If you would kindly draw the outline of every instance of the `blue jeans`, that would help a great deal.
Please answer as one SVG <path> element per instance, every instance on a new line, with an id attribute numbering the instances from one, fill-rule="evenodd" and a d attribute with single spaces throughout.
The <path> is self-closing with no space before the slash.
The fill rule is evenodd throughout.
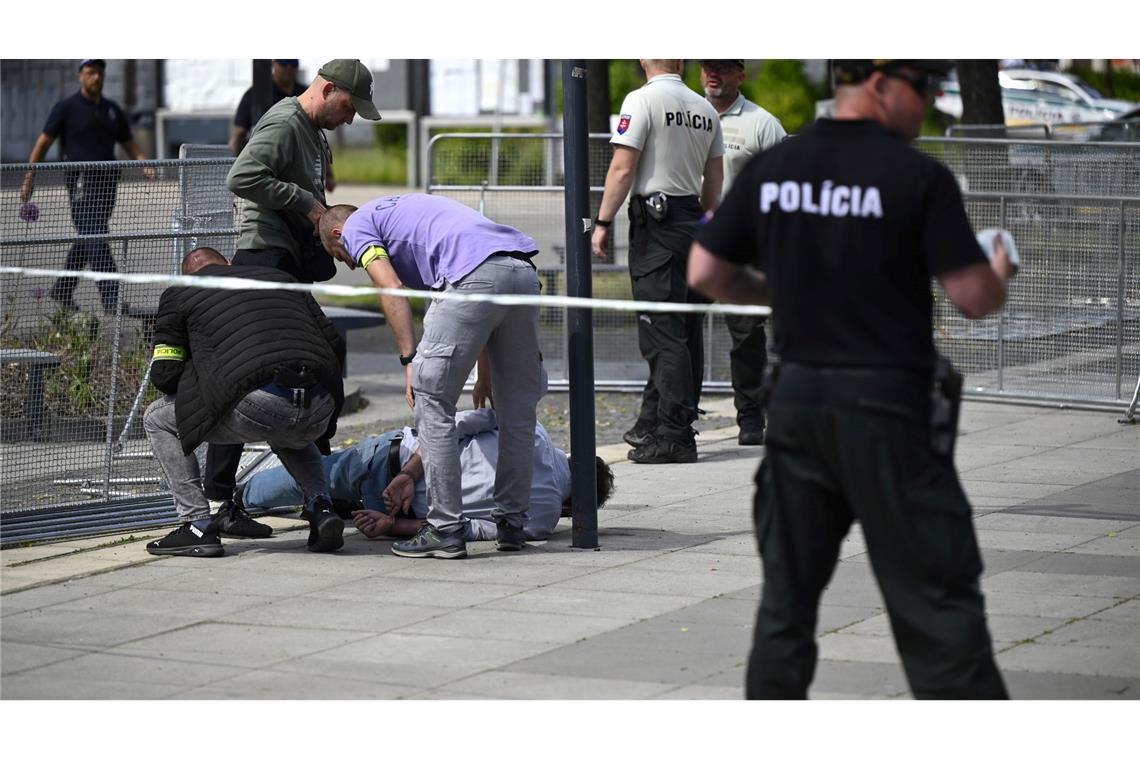
<path id="1" fill-rule="evenodd" d="M 207 434 L 203 440 L 213 443 L 229 443 L 266 441 L 301 485 L 307 505 L 319 495 L 328 496 L 328 489 L 319 451 L 313 442 L 323 434 L 335 409 L 335 400 L 326 392 L 313 399 L 308 409 L 289 400 L 261 390 L 254 390 L 241 399 Z M 168 395 L 155 400 L 144 413 L 144 429 L 174 498 L 180 521 L 186 522 L 209 517 L 209 504 L 203 492 L 198 461 L 194 454 L 185 454 L 178 433 L 176 418 L 176 397 Z"/>
<path id="2" fill-rule="evenodd" d="M 388 470 L 388 460 L 393 438 L 400 432 L 394 430 L 380 436 L 370 437 L 356 446 L 336 452 L 323 458 L 323 469 L 331 496 L 336 501 L 362 502 L 364 508 L 387 512 L 382 493 L 396 473 Z M 246 484 L 242 497 L 246 507 L 269 508 L 302 504 L 304 498 L 302 490 L 288 470 L 281 466 L 256 473 Z"/>

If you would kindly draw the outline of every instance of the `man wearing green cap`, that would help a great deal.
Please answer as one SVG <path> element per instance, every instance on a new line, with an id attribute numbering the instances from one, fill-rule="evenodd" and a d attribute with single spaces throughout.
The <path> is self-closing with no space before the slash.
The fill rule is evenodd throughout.
<path id="1" fill-rule="evenodd" d="M 227 187 L 244 201 L 237 249 L 232 264 L 273 267 L 286 271 L 301 282 L 326 281 L 335 274 L 335 264 L 324 252 L 316 235 L 316 224 L 326 209 L 325 184 L 332 157 L 322 131 L 351 123 L 356 115 L 375 122 L 381 117 L 372 101 L 373 79 L 370 70 L 358 59 L 333 59 L 322 66 L 313 81 L 299 96 L 282 98 L 262 116 L 227 176 Z M 239 444 L 209 445 L 204 490 L 213 510 L 221 512 L 217 519 L 224 534 L 248 537 L 269 536 L 270 528 L 255 522 L 232 503 L 232 494 L 243 445 Z"/>

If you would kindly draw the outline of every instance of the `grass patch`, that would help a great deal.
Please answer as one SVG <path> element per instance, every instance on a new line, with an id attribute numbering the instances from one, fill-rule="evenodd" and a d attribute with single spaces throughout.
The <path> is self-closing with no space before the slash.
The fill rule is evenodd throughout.
<path id="1" fill-rule="evenodd" d="M 333 147 L 333 170 L 338 183 L 350 184 L 406 185 L 408 181 L 406 158 L 406 149 L 373 146 L 371 147 Z"/>

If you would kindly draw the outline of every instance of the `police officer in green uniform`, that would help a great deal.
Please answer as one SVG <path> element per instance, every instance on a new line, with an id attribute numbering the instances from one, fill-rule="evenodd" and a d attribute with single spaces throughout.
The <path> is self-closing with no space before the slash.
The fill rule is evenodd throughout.
<path id="1" fill-rule="evenodd" d="M 1004 698 L 1008 695 L 995 664 L 979 584 L 982 564 L 968 504 L 953 464 L 957 381 L 933 347 L 931 277 L 937 278 L 947 298 L 968 318 L 981 318 L 1000 309 L 1014 269 L 1001 245 L 988 262 L 971 230 L 955 179 L 943 165 L 911 147 L 949 60 L 836 61 L 836 117 L 818 121 L 752 160 L 743 170 L 712 221 L 699 231 L 691 256 L 689 282 L 696 289 L 725 302 L 762 303 L 771 300 L 776 370 L 769 401 L 766 457 L 757 472 L 754 517 L 765 578 L 747 676 L 748 698 L 805 698 L 818 660 L 815 640 L 819 598 L 836 565 L 840 544 L 854 519 L 859 520 L 911 690 L 918 698 Z"/>
<path id="2" fill-rule="evenodd" d="M 702 298 L 688 289 L 685 276 L 690 243 L 703 212 L 715 207 L 720 198 L 723 175 L 721 126 L 715 108 L 681 82 L 682 61 L 674 59 L 641 59 L 648 83 L 625 97 L 612 142 L 615 146 L 592 238 L 593 254 L 606 260 L 612 222 L 629 193 L 630 242 L 629 261 L 633 297 L 638 300 L 684 303 Z M 651 370 L 637 424 L 625 436 L 634 447 L 628 458 L 638 463 L 695 462 L 697 454 L 692 423 L 697 418 L 703 348 L 700 314 L 638 313 L 639 347 Z"/>
<path id="3" fill-rule="evenodd" d="M 753 156 L 783 140 L 787 134 L 778 119 L 763 108 L 745 98 L 739 88 L 747 76 L 744 61 L 739 59 L 717 60 L 700 60 L 701 84 L 707 98 L 717 111 L 722 124 L 724 144 L 724 180 L 723 195 L 727 193 L 734 179 Z M 760 401 L 763 374 L 766 366 L 767 338 L 765 328 L 766 318 L 761 316 L 725 314 L 725 324 L 731 338 L 730 370 L 739 430 L 738 441 L 740 445 L 763 445 L 765 423 Z"/>

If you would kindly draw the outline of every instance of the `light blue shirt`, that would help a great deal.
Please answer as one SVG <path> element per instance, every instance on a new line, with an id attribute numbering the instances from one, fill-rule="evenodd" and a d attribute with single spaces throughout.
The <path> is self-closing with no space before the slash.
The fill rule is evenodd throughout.
<path id="1" fill-rule="evenodd" d="M 341 241 L 358 266 L 373 247 L 383 249 L 400 279 L 406 287 L 420 290 L 443 287 L 444 283 L 455 283 L 496 252 L 532 253 L 538 249 L 534 239 L 508 226 L 495 223 L 467 206 L 443 196 L 422 194 L 408 194 L 379 198 L 364 204 L 345 221 Z"/>
<path id="2" fill-rule="evenodd" d="M 466 521 L 465 540 L 489 540 L 497 537 L 497 528 L 491 513 L 495 507 L 494 488 L 498 449 L 497 419 L 492 408 L 460 411 L 456 417 L 456 429 L 460 452 L 461 492 L 462 513 Z M 528 540 L 544 540 L 550 537 L 561 515 L 562 504 L 571 495 L 571 478 L 569 462 L 564 452 L 555 447 L 545 430 L 539 422 L 536 426 L 533 453 L 534 467 L 527 521 L 523 532 Z M 418 447 L 413 429 L 405 427 L 400 452 L 401 467 L 405 466 Z M 422 477 L 416 484 L 416 493 L 412 506 L 416 517 L 426 518 L 428 510 L 425 482 Z"/>

